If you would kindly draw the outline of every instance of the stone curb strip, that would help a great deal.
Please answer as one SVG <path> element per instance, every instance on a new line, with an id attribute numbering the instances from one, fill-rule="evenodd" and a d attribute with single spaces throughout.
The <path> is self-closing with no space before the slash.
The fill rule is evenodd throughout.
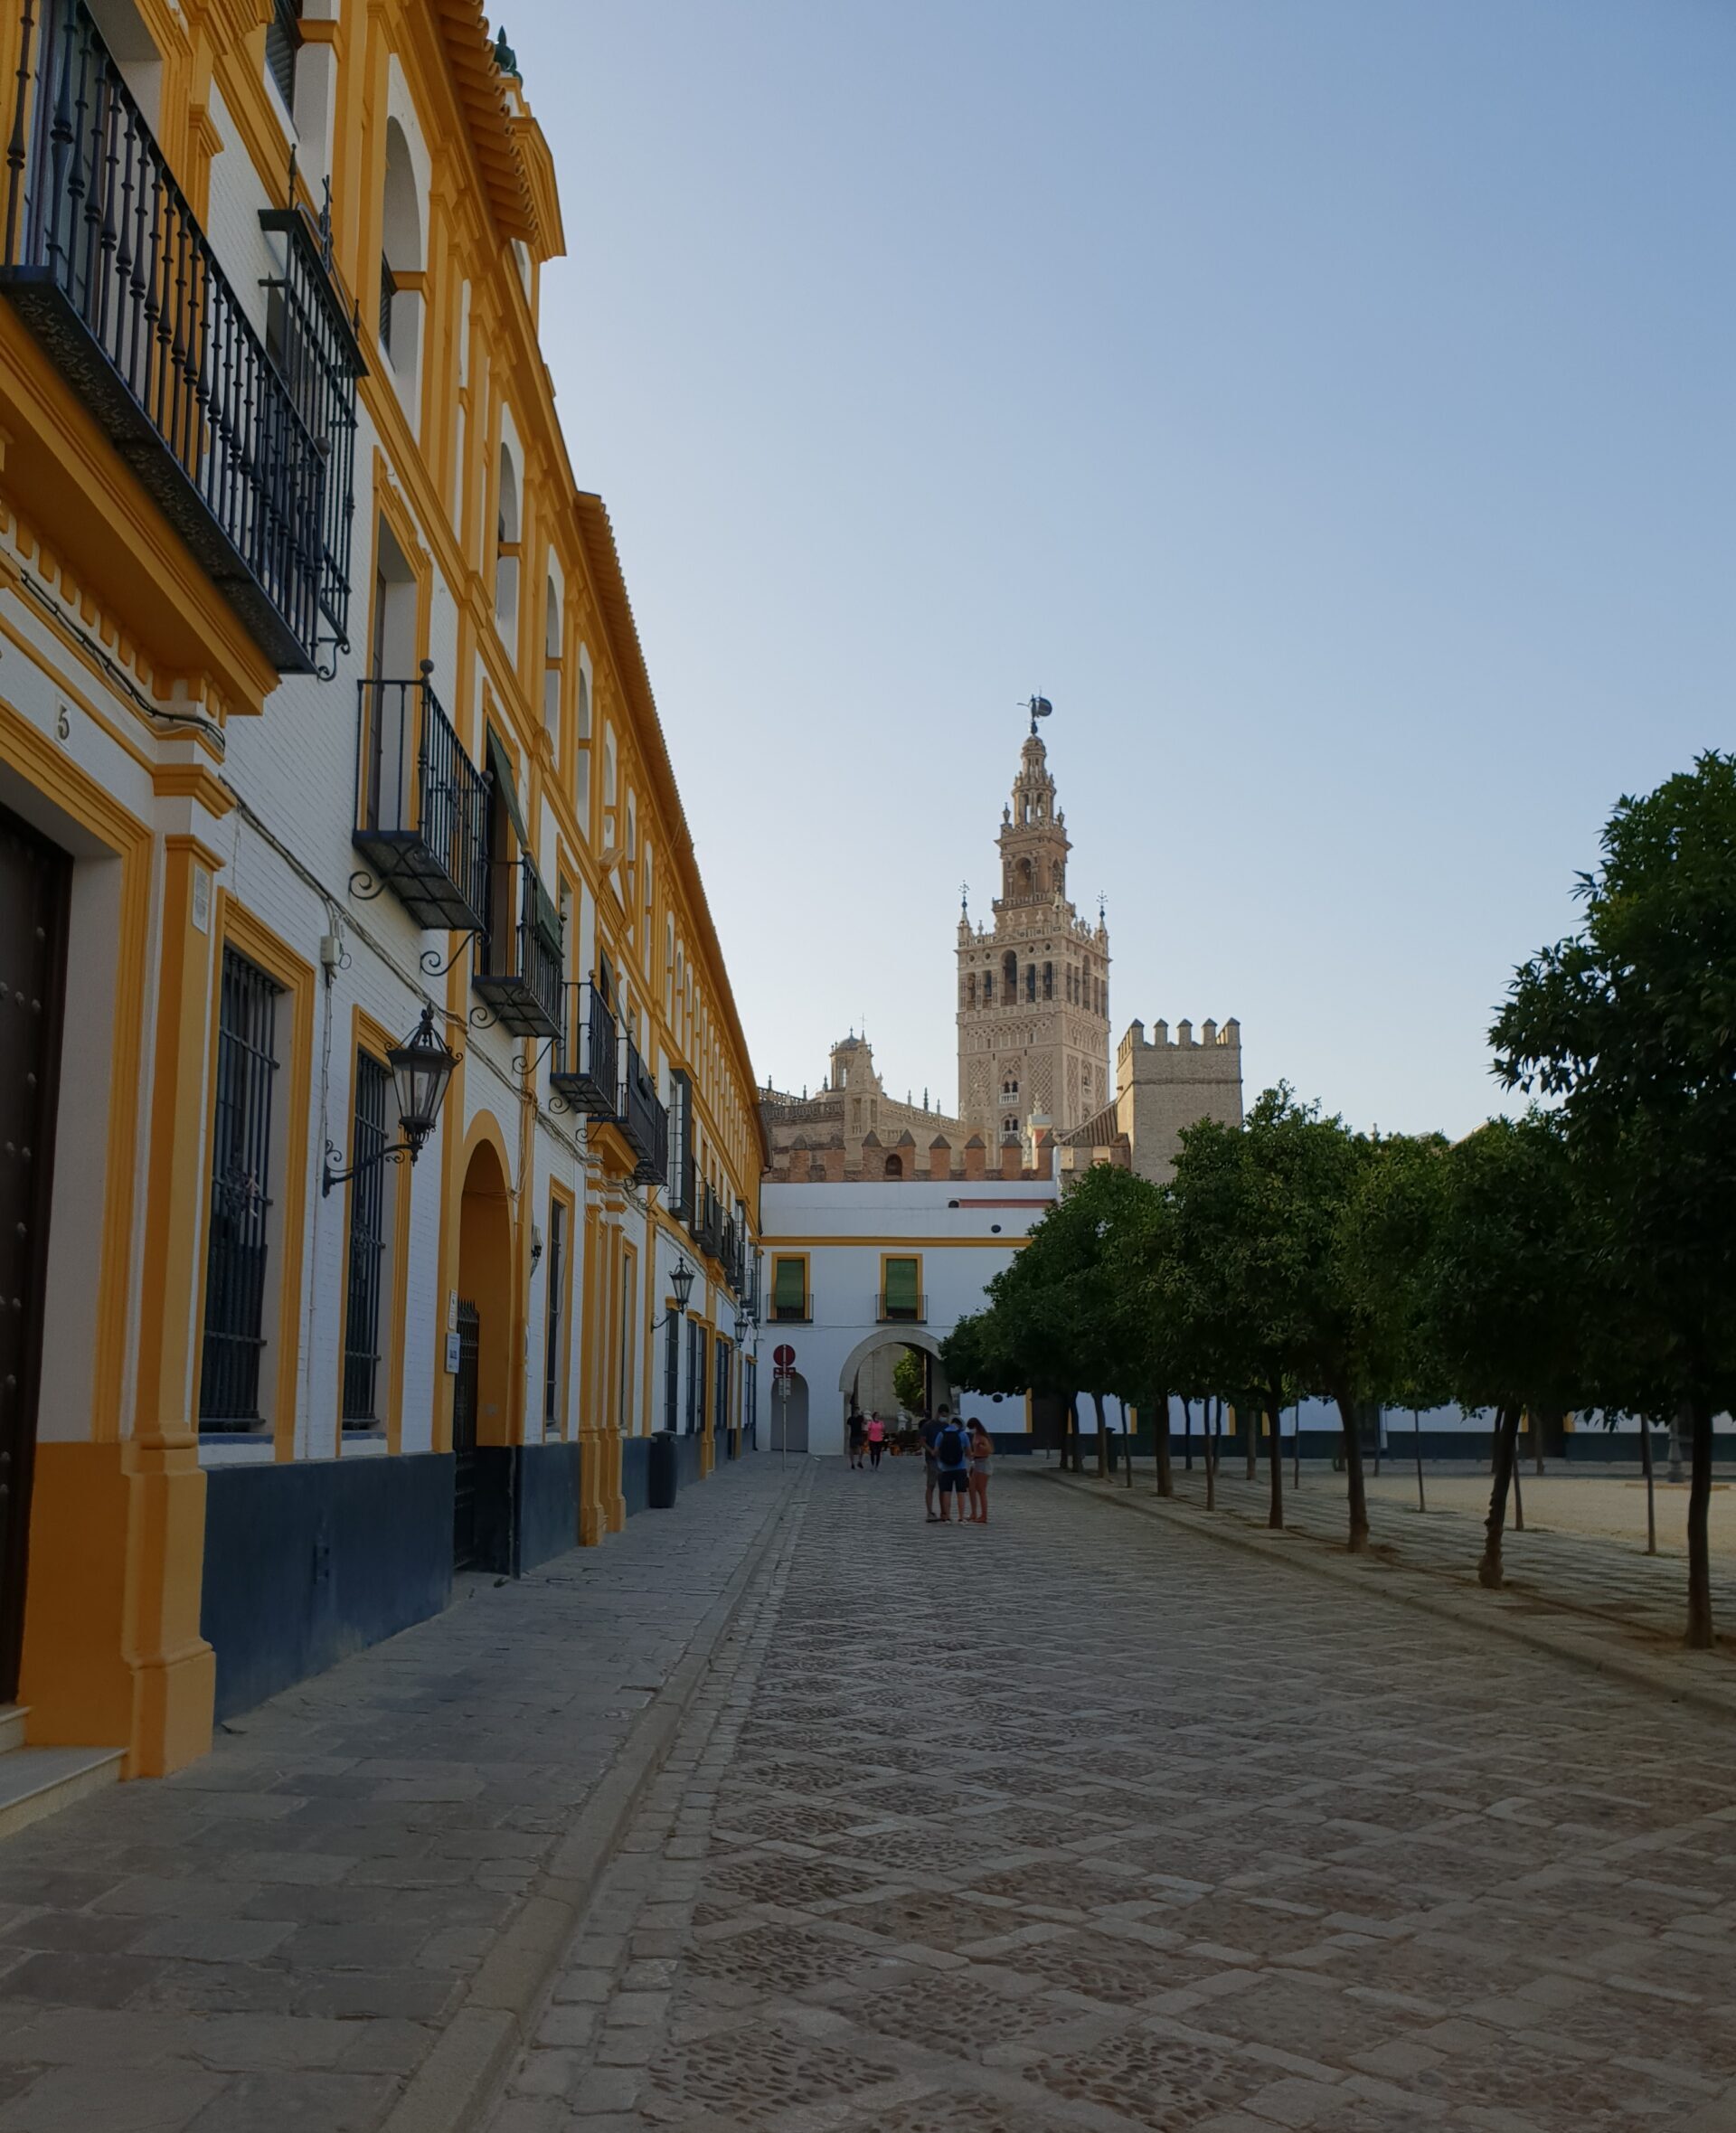
<path id="1" fill-rule="evenodd" d="M 1046 1469 L 1042 1477 L 1098 1502 L 1133 1512 L 1344 1586 L 1352 1586 L 1477 1630 L 1490 1631 L 1636 1686 L 1726 1719 L 1736 1719 L 1736 1684 L 1690 1675 L 1689 1669 L 1725 1668 L 1716 1655 L 1652 1656 L 1611 1650 L 1599 1641 L 1599 1633 L 1577 1626 L 1570 1617 L 1548 1620 L 1510 1609 L 1499 1595 L 1438 1590 L 1434 1573 L 1391 1562 L 1377 1555 L 1335 1554 L 1315 1535 L 1250 1529 L 1231 1513 L 1208 1514 L 1083 1477 Z"/>
<path id="2" fill-rule="evenodd" d="M 466 2133 L 492 2099 L 515 2053 L 529 2039 L 534 2016 L 606 1867 L 626 1833 L 645 1790 L 660 1768 L 710 1666 L 712 1654 L 729 1628 L 784 1525 L 796 1515 L 813 1474 L 806 1465 L 795 1488 L 778 1496 L 724 1590 L 700 1623 L 685 1653 L 633 1725 L 612 1765 L 596 1785 L 515 1918 L 476 1974 L 460 2006 L 383 2124 L 379 2133 Z"/>

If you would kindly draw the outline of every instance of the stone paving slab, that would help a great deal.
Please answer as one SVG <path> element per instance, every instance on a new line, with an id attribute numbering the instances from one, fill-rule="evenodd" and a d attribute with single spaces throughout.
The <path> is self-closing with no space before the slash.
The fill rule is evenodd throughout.
<path id="1" fill-rule="evenodd" d="M 986 1530 L 925 1525 L 919 1475 L 825 1463 L 605 1874 L 487 2133 L 1590 2133 L 1736 2128 L 1736 1780 L 1727 1725 L 1454 1622 L 1429 1622 L 1160 1519 L 1113 1518 L 1077 1492 L 997 1476 Z"/>
<path id="2" fill-rule="evenodd" d="M 1688 1654 L 1681 1645 L 1686 1609 L 1684 1564 L 1644 1556 L 1607 1537 L 1533 1530 L 1510 1534 L 1504 1546 L 1505 1585 L 1490 1592 L 1476 1581 L 1483 1538 L 1480 1521 L 1456 1510 L 1402 1511 L 1390 1505 L 1371 1507 L 1371 1550 L 1354 1558 L 1344 1548 L 1346 1515 L 1343 1477 L 1325 1471 L 1307 1476 L 1300 1492 L 1286 1487 L 1284 1532 L 1267 1528 L 1267 1485 L 1221 1474 L 1215 1511 L 1205 1511 L 1203 1476 L 1177 1474 L 1175 1496 L 1161 1499 L 1146 1474 L 1104 1481 L 1039 1465 L 1016 1477 L 1015 1486 L 1037 1477 L 1256 1552 L 1278 1553 L 1296 1567 L 1552 1650 L 1555 1654 L 1736 1718 L 1736 1578 L 1714 1563 L 1712 1595 L 1720 1639 L 1714 1652 Z"/>
<path id="3" fill-rule="evenodd" d="M 552 1864 L 578 1889 L 586 1862 L 563 1855 L 661 1714 L 657 1698 L 699 1655 L 807 1474 L 751 1458 L 684 1493 L 673 1513 L 642 1515 L 599 1550 L 575 1551 L 514 1583 L 468 1577 L 450 1609 L 231 1722 L 208 1758 L 167 1780 L 119 1786 L 0 1844 L 0 2133 L 370 2133 L 401 2113 L 418 2072 L 460 2037 L 479 1992 L 507 2023 L 513 1992 L 533 1998 L 576 1914 L 546 1893 Z"/>

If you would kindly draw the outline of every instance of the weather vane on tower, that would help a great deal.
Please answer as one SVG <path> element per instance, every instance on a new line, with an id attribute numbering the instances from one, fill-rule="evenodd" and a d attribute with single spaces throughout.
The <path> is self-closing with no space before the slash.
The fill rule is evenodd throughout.
<path id="1" fill-rule="evenodd" d="M 1031 737 L 1035 737 L 1038 731 L 1038 720 L 1052 715 L 1052 706 L 1047 698 L 1040 694 L 1033 694 L 1024 707 L 1028 710 L 1031 721 L 1030 731 Z"/>

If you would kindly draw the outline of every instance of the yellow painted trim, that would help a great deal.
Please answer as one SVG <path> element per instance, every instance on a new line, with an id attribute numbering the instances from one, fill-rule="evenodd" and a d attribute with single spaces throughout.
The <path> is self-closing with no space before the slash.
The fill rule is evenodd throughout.
<path id="1" fill-rule="evenodd" d="M 210 816 L 220 820 L 228 815 L 237 804 L 237 795 L 203 762 L 156 765 L 151 771 L 152 790 L 158 797 L 189 798 L 196 801 Z"/>
<path id="2" fill-rule="evenodd" d="M 804 1251 L 791 1251 L 773 1248 L 768 1251 L 770 1273 L 764 1300 L 767 1325 L 791 1325 L 811 1322 L 814 1306 L 810 1254 Z M 803 1319 L 782 1319 L 777 1317 L 775 1306 L 777 1288 L 777 1267 L 780 1260 L 797 1260 L 803 1268 L 803 1297 L 805 1316 Z"/>
<path id="3" fill-rule="evenodd" d="M 561 1181 L 550 1179 L 550 1209 L 558 1202 L 564 1211 L 565 1246 L 561 1269 L 562 1289 L 560 1331 L 561 1352 L 557 1364 L 557 1427 L 560 1441 L 571 1439 L 571 1370 L 574 1305 L 572 1266 L 579 1232 L 578 1204 L 574 1193 Z M 547 1340 L 547 1316 L 545 1298 L 544 1344 Z M 542 1425 L 546 1436 L 546 1419 Z"/>

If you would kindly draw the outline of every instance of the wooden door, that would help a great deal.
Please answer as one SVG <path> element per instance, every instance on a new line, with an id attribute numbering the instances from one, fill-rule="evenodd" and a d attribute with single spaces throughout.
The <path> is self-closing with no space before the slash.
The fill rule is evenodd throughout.
<path id="1" fill-rule="evenodd" d="M 460 1571 L 473 1566 L 476 1557 L 477 1495 L 476 1465 L 478 1393 L 479 1312 L 476 1304 L 460 1299 L 458 1306 L 458 1368 L 455 1383 L 453 1411 L 453 1447 L 455 1457 L 454 1568 Z"/>
<path id="2" fill-rule="evenodd" d="M 31 1474 L 36 1433 L 61 1016 L 64 983 L 69 858 L 7 811 L 0 807 L 0 1705 L 15 1696 L 23 1628 Z"/>

